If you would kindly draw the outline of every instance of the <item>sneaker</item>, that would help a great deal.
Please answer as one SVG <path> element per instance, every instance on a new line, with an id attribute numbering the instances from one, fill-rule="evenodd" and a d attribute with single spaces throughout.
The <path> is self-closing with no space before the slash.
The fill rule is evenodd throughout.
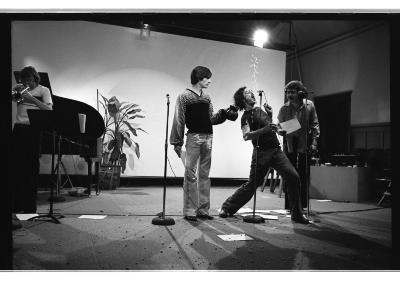
<path id="1" fill-rule="evenodd" d="M 219 212 L 219 217 L 224 218 L 226 218 L 231 215 L 224 209 L 221 209 L 220 214 Z"/>
<path id="2" fill-rule="evenodd" d="M 298 218 L 292 218 L 292 221 L 296 223 L 305 224 L 310 224 L 310 219 L 309 221 L 306 217 L 302 216 Z"/>
<path id="3" fill-rule="evenodd" d="M 197 221 L 197 217 L 195 216 L 186 215 L 185 217 L 184 215 L 184 219 L 185 219 L 189 221 Z"/>
<path id="4" fill-rule="evenodd" d="M 207 214 L 197 214 L 197 218 L 202 219 L 206 219 L 211 220 L 215 218 Z"/>

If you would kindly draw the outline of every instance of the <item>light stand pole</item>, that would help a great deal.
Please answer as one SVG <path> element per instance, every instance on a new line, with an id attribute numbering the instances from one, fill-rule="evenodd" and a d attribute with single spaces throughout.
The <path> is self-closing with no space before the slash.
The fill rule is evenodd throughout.
<path id="1" fill-rule="evenodd" d="M 262 216 L 255 215 L 256 201 L 256 194 L 258 185 L 257 184 L 257 177 L 258 157 L 259 139 L 259 135 L 257 138 L 256 148 L 255 151 L 256 152 L 255 163 L 254 182 L 254 192 L 253 201 L 254 199 L 253 208 L 253 213 L 252 215 L 248 215 L 243 217 L 243 221 L 249 223 L 260 223 L 264 222 L 264 218 L 260 217 Z M 262 91 L 259 91 L 260 101 L 259 115 L 258 126 L 260 126 L 261 112 L 261 111 Z"/>
<path id="2" fill-rule="evenodd" d="M 166 128 L 165 147 L 165 151 L 164 172 L 164 179 L 163 200 L 163 209 L 162 213 L 158 216 L 152 219 L 152 224 L 155 225 L 164 225 L 162 226 L 174 225 L 175 223 L 174 219 L 170 217 L 165 217 L 165 210 L 166 190 L 166 182 L 167 164 L 167 160 L 168 140 L 168 127 L 169 109 L 169 105 L 170 103 L 169 98 L 169 94 L 166 95 L 167 99 L 167 113 Z"/>

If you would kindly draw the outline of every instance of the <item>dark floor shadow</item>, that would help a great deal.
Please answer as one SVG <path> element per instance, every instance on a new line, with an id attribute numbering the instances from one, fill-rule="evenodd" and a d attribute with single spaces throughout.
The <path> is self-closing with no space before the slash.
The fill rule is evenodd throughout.
<path id="1" fill-rule="evenodd" d="M 387 270 L 394 269 L 392 258 L 391 249 L 378 243 L 363 238 L 353 233 L 349 232 L 334 224 L 329 224 L 333 229 L 325 226 L 320 227 L 316 230 L 309 230 L 308 225 L 294 224 L 294 228 L 295 234 L 299 234 L 310 238 L 327 242 L 326 247 L 333 246 L 339 247 L 338 251 L 348 248 L 348 254 L 339 255 L 332 255 L 332 252 L 324 251 L 324 246 L 318 245 L 322 248 L 320 253 L 301 250 L 301 252 L 307 259 L 308 263 L 305 269 L 318 270 Z M 235 247 L 234 242 L 222 242 L 232 253 L 209 265 L 214 269 L 221 270 L 291 270 L 300 267 L 296 260 L 299 250 L 291 248 L 276 247 L 267 241 L 272 238 L 279 239 L 284 239 L 286 235 L 275 234 L 270 236 L 264 232 L 259 230 L 252 224 L 247 226 L 252 233 L 245 233 L 254 239 L 253 241 L 246 241 L 244 247 L 243 245 Z M 212 258 L 216 250 L 220 249 L 206 240 L 204 236 L 194 242 L 193 247 L 206 258 Z M 207 228 L 201 228 L 202 232 L 217 243 L 221 243 L 221 239 L 217 236 L 213 230 L 207 230 Z M 223 220 L 240 226 L 240 221 L 230 218 Z M 262 225 L 271 226 L 268 222 Z"/>
<path id="2" fill-rule="evenodd" d="M 336 264 L 338 268 L 332 268 L 325 264 L 324 266 L 317 269 L 339 269 L 362 270 L 382 270 L 399 269 L 393 266 L 393 260 L 392 249 L 386 245 L 381 244 L 377 241 L 372 241 L 362 237 L 334 223 L 330 222 L 322 217 L 318 217 L 319 220 L 317 230 L 310 230 L 301 225 L 294 225 L 294 233 L 316 240 L 323 240 L 326 244 L 326 246 L 339 246 L 344 248 L 348 248 L 349 252 L 357 263 L 356 265 L 351 261 L 346 261 L 347 256 L 341 256 L 342 260 Z M 326 262 L 313 261 L 313 265 L 321 266 L 321 264 Z M 351 220 L 349 216 L 345 216 L 347 221 Z M 355 223 L 360 221 L 356 218 L 355 218 Z M 306 226 L 313 226 L 312 224 Z M 347 263 L 349 266 L 343 264 Z"/>
<path id="3" fill-rule="evenodd" d="M 155 255 L 158 255 L 167 249 L 172 253 L 177 253 L 171 248 L 166 248 L 164 243 L 157 239 L 158 232 L 163 232 L 165 228 L 159 228 L 158 231 L 151 231 L 151 234 L 126 232 L 120 240 L 111 240 L 105 237 L 81 231 L 64 224 L 43 224 L 42 228 L 34 230 L 34 235 L 41 238 L 41 242 L 18 244 L 18 247 L 14 247 L 14 254 L 18 253 L 18 257 L 14 257 L 14 270 L 115 270 L 157 270 L 174 269 L 174 264 L 167 261 L 153 261 Z M 191 269 L 190 267 L 184 268 L 181 265 L 179 269 Z M 134 235 L 136 239 L 128 239 Z M 49 230 L 55 232 L 50 234 Z"/>

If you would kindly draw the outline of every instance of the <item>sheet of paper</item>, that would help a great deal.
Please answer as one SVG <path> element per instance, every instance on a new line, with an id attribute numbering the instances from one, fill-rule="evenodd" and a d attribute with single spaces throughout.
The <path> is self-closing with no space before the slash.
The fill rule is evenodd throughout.
<path id="1" fill-rule="evenodd" d="M 104 219 L 108 216 L 104 215 L 82 215 L 77 218 L 86 219 Z"/>
<path id="2" fill-rule="evenodd" d="M 252 240 L 254 239 L 244 234 L 231 234 L 229 235 L 218 235 L 218 237 L 225 241 L 237 241 L 248 240 Z"/>
<path id="3" fill-rule="evenodd" d="M 256 214 L 256 215 L 261 217 L 265 219 L 272 220 L 278 220 L 278 216 L 272 215 L 260 214 Z M 249 216 L 254 214 L 251 213 L 244 213 L 239 215 L 243 216 Z"/>
<path id="4" fill-rule="evenodd" d="M 315 200 L 318 202 L 330 202 L 333 200 Z"/>
<path id="5" fill-rule="evenodd" d="M 280 125 L 282 130 L 286 131 L 286 135 L 287 134 L 291 133 L 301 128 L 301 126 L 297 118 L 293 118 L 293 119 L 283 122 L 280 123 L 279 125 Z"/>
<path id="6" fill-rule="evenodd" d="M 285 215 L 289 212 L 286 210 L 282 209 L 279 209 L 275 210 L 257 210 L 255 211 L 261 213 L 274 214 L 281 214 Z"/>
<path id="7" fill-rule="evenodd" d="M 30 219 L 30 218 L 38 216 L 38 214 L 16 214 L 16 217 L 20 220 L 22 221 Z"/>

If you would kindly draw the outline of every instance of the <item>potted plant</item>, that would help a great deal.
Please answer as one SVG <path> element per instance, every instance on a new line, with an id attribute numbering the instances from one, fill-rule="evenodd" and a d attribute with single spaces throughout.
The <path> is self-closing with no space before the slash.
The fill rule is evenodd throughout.
<path id="1" fill-rule="evenodd" d="M 100 168 L 100 185 L 104 188 L 107 184 L 109 189 L 114 189 L 119 186 L 120 172 L 124 173 L 126 167 L 127 157 L 122 147 L 125 145 L 132 148 L 137 157 L 140 158 L 140 151 L 139 144 L 132 138 L 138 135 L 138 131 L 146 132 L 135 123 L 133 121 L 137 118 L 144 118 L 138 105 L 133 103 L 121 102 L 114 96 L 109 99 L 100 94 L 103 101 L 99 100 L 99 103 L 102 105 L 104 112 L 103 118 L 105 123 L 105 130 L 102 139 L 103 150 Z"/>

